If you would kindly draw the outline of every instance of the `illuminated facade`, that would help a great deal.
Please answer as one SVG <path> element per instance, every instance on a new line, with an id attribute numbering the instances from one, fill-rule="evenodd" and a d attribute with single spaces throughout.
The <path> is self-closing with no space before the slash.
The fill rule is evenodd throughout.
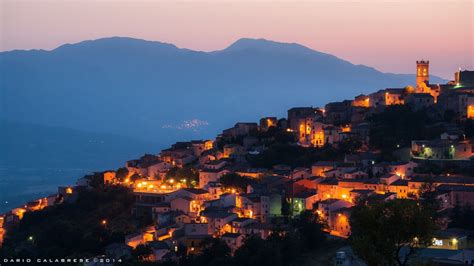
<path id="1" fill-rule="evenodd" d="M 385 105 L 402 105 L 404 104 L 403 91 L 402 89 L 386 89 L 385 94 Z"/>
<path id="2" fill-rule="evenodd" d="M 320 147 L 325 144 L 324 137 L 323 124 L 314 120 L 313 118 L 307 118 L 305 119 L 299 119 L 300 124 L 299 125 L 298 136 L 299 143 L 304 145 Z"/>
<path id="3" fill-rule="evenodd" d="M 358 95 L 360 96 L 356 96 L 355 98 L 352 102 L 352 106 L 357 107 L 362 107 L 366 108 L 370 107 L 370 100 L 369 96 L 365 95 Z"/>
<path id="4" fill-rule="evenodd" d="M 422 85 L 428 85 L 429 83 L 429 61 L 422 60 L 420 61 L 416 61 L 416 66 L 417 70 L 416 77 L 416 85 L 417 89 L 425 87 Z"/>
<path id="5" fill-rule="evenodd" d="M 429 141 L 423 140 L 419 141 L 415 140 L 416 141 L 412 141 L 411 150 L 412 156 L 417 158 L 424 159 L 468 159 L 474 155 L 472 148 L 472 144 L 468 141 L 439 140 L 435 140 Z"/>
<path id="6" fill-rule="evenodd" d="M 468 105 L 467 110 L 467 119 L 474 119 L 474 104 L 470 105 Z"/>
<path id="7" fill-rule="evenodd" d="M 260 119 L 260 123 L 259 127 L 260 131 L 266 131 L 271 127 L 277 127 L 278 121 L 276 117 L 267 117 Z"/>

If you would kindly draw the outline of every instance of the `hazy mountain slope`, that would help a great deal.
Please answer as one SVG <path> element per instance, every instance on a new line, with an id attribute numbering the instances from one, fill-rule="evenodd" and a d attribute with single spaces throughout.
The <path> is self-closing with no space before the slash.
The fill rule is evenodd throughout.
<path id="1" fill-rule="evenodd" d="M 0 120 L 0 167 L 31 168 L 53 168 L 57 169 L 66 168 L 80 168 L 98 170 L 115 169 L 124 165 L 126 160 L 133 159 L 145 153 L 156 153 L 166 146 L 155 143 L 138 140 L 132 138 L 108 134 L 96 133 L 71 129 L 38 125 Z"/>
<path id="2" fill-rule="evenodd" d="M 62 46 L 52 51 L 16 51 L 0 53 L 0 92 L 2 108 L 1 116 L 8 119 L 125 135 L 166 143 L 180 139 L 211 137 L 224 128 L 232 125 L 238 120 L 255 120 L 264 115 L 285 115 L 287 109 L 293 106 L 311 105 L 315 106 L 388 87 L 403 86 L 414 83 L 415 75 L 399 75 L 382 73 L 370 67 L 355 65 L 331 55 L 318 52 L 297 44 L 286 44 L 263 40 L 241 39 L 224 50 L 207 53 L 181 49 L 169 44 L 126 38 L 115 37 Z M 182 121 L 194 119 L 207 121 L 209 125 L 196 127 Z M 207 123 L 196 121 L 202 125 Z"/>
<path id="3" fill-rule="evenodd" d="M 146 152 L 156 153 L 165 146 L 154 143 L 137 140 L 128 137 L 124 137 L 107 134 L 102 134 L 70 129 L 4 121 L 0 120 L 0 213 L 30 201 L 57 191 L 57 186 L 74 184 L 78 178 L 91 172 L 117 168 L 123 166 L 126 160 L 136 158 Z"/>

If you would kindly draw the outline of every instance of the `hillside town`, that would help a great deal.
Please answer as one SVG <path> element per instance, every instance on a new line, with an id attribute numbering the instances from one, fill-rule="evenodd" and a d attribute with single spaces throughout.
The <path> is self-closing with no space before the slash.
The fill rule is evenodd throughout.
<path id="1" fill-rule="evenodd" d="M 75 203 L 84 191 L 110 187 L 126 188 L 134 196 L 129 215 L 140 221 L 140 225 L 127 232 L 121 240 L 107 243 L 99 257 L 118 259 L 130 257 L 134 251 L 146 246 L 150 252 L 140 258 L 146 261 L 163 262 L 177 262 L 180 254 L 197 255 L 202 253 L 210 239 L 219 239 L 228 246 L 231 255 L 236 254 L 250 236 L 267 239 L 273 235 L 288 232 L 291 226 L 285 222 L 305 212 L 313 213 L 321 223 L 328 239 L 346 240 L 352 236 L 351 217 L 354 209 L 363 198 L 374 198 L 386 202 L 401 199 L 418 200 L 428 190 L 440 204 L 436 219 L 438 227 L 430 244 L 420 248 L 415 255 L 419 261 L 457 262 L 466 265 L 474 264 L 474 231 L 451 226 L 454 212 L 459 208 L 474 206 L 474 145 L 472 123 L 474 119 L 474 71 L 458 70 L 447 84 L 431 84 L 429 80 L 429 61 L 416 61 L 416 83 L 402 88 L 385 88 L 367 95 L 357 95 L 354 99 L 328 103 L 322 107 L 296 107 L 289 109 L 287 117 L 263 117 L 257 122 L 237 122 L 234 127 L 223 130 L 215 139 L 178 142 L 157 154 L 146 154 L 140 158 L 128 161 L 119 169 L 95 173 L 79 179 L 75 185 L 59 188 L 57 193 L 28 203 L 0 216 L 0 244 L 8 244 L 9 232 L 13 235 L 27 214 Z M 332 253 L 335 265 L 357 265 L 356 256 L 342 251 Z M 110 218 L 97 219 L 98 225 L 106 228 L 113 225 Z M 30 235 L 25 241 L 34 242 L 35 235 Z M 398 131 L 397 122 L 406 126 Z"/>

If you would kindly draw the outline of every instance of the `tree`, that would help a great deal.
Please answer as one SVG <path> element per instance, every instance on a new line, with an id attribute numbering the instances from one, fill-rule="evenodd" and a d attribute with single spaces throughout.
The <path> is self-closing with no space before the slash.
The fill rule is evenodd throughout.
<path id="1" fill-rule="evenodd" d="M 132 250 L 132 257 L 133 257 L 138 261 L 142 261 L 147 260 L 152 253 L 152 251 L 150 247 L 146 245 L 141 244 L 136 247 L 136 248 Z"/>
<path id="2" fill-rule="evenodd" d="M 250 178 L 243 176 L 241 176 L 235 173 L 230 173 L 221 177 L 219 181 L 225 188 L 230 188 L 237 189 L 241 192 L 246 191 L 247 187 L 247 186 L 250 182 Z"/>
<path id="3" fill-rule="evenodd" d="M 457 115 L 456 112 L 450 109 L 448 111 L 447 109 L 443 115 L 444 120 L 447 122 L 454 122 Z"/>
<path id="4" fill-rule="evenodd" d="M 292 215 L 292 210 L 290 200 L 284 197 L 282 197 L 282 203 L 281 212 L 283 216 L 287 219 Z"/>
<path id="5" fill-rule="evenodd" d="M 461 206 L 458 201 L 454 207 L 451 214 L 450 218 L 451 222 L 449 223 L 449 227 L 452 228 L 460 228 L 468 230 L 474 230 L 474 223 L 471 221 L 474 221 L 474 210 L 469 205 L 463 206 Z"/>
<path id="6" fill-rule="evenodd" d="M 438 217 L 438 211 L 439 211 L 441 207 L 441 203 L 437 196 L 436 189 L 436 187 L 432 180 L 428 180 L 428 182 L 423 183 L 420 188 L 419 196 L 420 202 L 425 210 L 429 210 L 433 213 L 434 217 Z"/>
<path id="7" fill-rule="evenodd" d="M 294 222 L 295 226 L 303 247 L 307 248 L 310 250 L 314 250 L 323 246 L 325 242 L 326 238 L 325 234 L 323 231 L 323 225 L 318 218 L 313 212 L 307 210 L 302 212 L 301 212 Z"/>
<path id="8" fill-rule="evenodd" d="M 130 181 L 135 182 L 137 180 L 142 178 L 140 174 L 136 173 L 132 174 L 130 177 Z"/>
<path id="9" fill-rule="evenodd" d="M 433 216 L 432 210 L 423 208 L 423 204 L 418 201 L 406 199 L 397 199 L 388 202 L 382 201 L 362 201 L 354 207 L 350 218 L 351 230 L 351 235 L 350 239 L 355 253 L 366 262 L 369 266 L 374 265 L 388 264 L 407 265 L 408 262 L 416 247 L 424 247 L 430 245 L 436 226 Z"/>
<path id="10" fill-rule="evenodd" d="M 182 168 L 176 167 L 171 168 L 166 174 L 166 178 L 168 179 L 172 179 L 171 178 L 178 180 L 177 181 L 185 180 L 188 185 L 192 183 L 194 182 L 192 181 L 198 182 L 199 180 L 199 173 L 197 169 L 191 166 L 186 166 Z"/>
<path id="11" fill-rule="evenodd" d="M 123 182 L 128 175 L 129 173 L 128 169 L 126 167 L 122 167 L 118 169 L 117 168 L 116 174 L 116 178 L 121 182 Z"/>
<path id="12" fill-rule="evenodd" d="M 203 252 L 195 257 L 191 258 L 187 264 L 192 265 L 225 265 L 229 263 L 227 263 L 231 258 L 231 253 L 230 249 L 225 242 L 221 240 L 216 238 L 212 238 L 207 240 L 202 243 Z"/>
<path id="13" fill-rule="evenodd" d="M 404 95 L 407 95 L 415 92 L 415 88 L 413 86 L 409 85 L 405 87 L 404 90 Z"/>
<path id="14" fill-rule="evenodd" d="M 370 145 L 372 148 L 379 149 L 383 152 L 383 155 L 390 154 L 398 147 L 396 146 L 405 147 L 410 146 L 412 140 L 417 139 L 428 139 L 437 137 L 441 134 L 443 130 L 439 128 L 428 127 L 433 123 L 425 110 L 413 111 L 407 106 L 401 105 L 403 106 L 389 106 L 381 113 L 372 115 L 367 119 L 370 124 Z"/>
<path id="15" fill-rule="evenodd" d="M 279 241 L 270 241 L 264 240 L 257 236 L 252 235 L 245 239 L 244 245 L 237 250 L 234 257 L 234 264 L 241 266 L 265 265 L 278 266 L 283 265 L 283 260 L 279 243 Z"/>
<path id="16" fill-rule="evenodd" d="M 345 153 L 354 153 L 359 150 L 362 146 L 362 142 L 359 140 L 355 138 L 350 137 L 350 138 L 345 139 L 338 144 L 339 149 Z"/>
<path id="17" fill-rule="evenodd" d="M 104 247 L 114 242 L 123 241 L 125 235 L 138 230 L 132 212 L 135 200 L 131 191 L 127 188 L 119 186 L 108 186 L 103 188 L 79 191 L 77 201 L 72 203 L 64 203 L 59 205 L 48 207 L 42 210 L 25 213 L 17 228 L 8 231 L 0 253 L 0 257 L 17 257 L 23 254 L 30 258 L 67 257 L 75 256 L 82 257 L 90 257 L 103 254 Z M 107 227 L 101 223 L 105 218 Z"/>
<path id="18" fill-rule="evenodd" d="M 104 186 L 104 178 L 102 173 L 94 173 L 83 177 L 89 180 L 89 184 L 90 186 L 98 189 L 102 189 Z"/>
<path id="19" fill-rule="evenodd" d="M 470 139 L 474 138 L 474 120 L 470 119 L 469 119 L 464 122 L 464 128 L 465 136 L 462 136 L 469 139 Z"/>

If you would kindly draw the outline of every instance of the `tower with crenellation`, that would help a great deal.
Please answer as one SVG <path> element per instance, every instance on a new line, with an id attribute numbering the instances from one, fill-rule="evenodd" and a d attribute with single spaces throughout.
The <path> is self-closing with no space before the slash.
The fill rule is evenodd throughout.
<path id="1" fill-rule="evenodd" d="M 429 61 L 421 60 L 420 61 L 416 61 L 417 70 L 416 79 L 416 86 L 417 90 L 423 90 L 423 88 L 426 88 L 429 83 Z"/>

